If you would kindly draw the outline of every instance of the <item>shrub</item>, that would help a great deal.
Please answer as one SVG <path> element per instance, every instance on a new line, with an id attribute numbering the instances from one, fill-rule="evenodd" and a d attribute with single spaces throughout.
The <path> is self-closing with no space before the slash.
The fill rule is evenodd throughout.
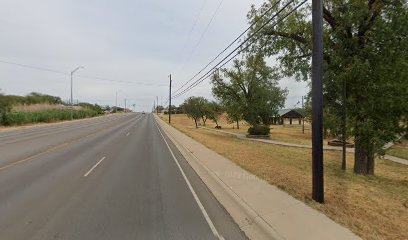
<path id="1" fill-rule="evenodd" d="M 251 127 L 248 129 L 248 133 L 251 135 L 270 135 L 270 127 L 266 125 L 259 125 Z"/>

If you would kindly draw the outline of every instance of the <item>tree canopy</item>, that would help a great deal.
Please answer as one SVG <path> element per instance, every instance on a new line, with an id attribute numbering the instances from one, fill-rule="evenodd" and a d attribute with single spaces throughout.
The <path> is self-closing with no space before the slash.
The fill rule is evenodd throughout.
<path id="1" fill-rule="evenodd" d="M 183 104 L 182 104 L 184 112 L 185 112 L 188 117 L 194 120 L 196 128 L 198 128 L 198 123 L 197 121 L 205 115 L 205 111 L 206 105 L 209 101 L 202 97 L 196 97 L 192 96 L 185 100 Z"/>
<path id="2" fill-rule="evenodd" d="M 270 121 L 270 117 L 276 114 L 279 108 L 283 107 L 287 94 L 287 90 L 282 90 L 278 85 L 278 77 L 276 70 L 266 65 L 264 58 L 261 54 L 247 55 L 243 60 L 235 60 L 231 69 L 222 68 L 213 75 L 211 80 L 213 85 L 212 91 L 214 96 L 226 107 L 227 112 L 234 113 L 240 112 L 244 120 L 254 126 L 261 124 L 269 125 Z M 233 110 L 228 108 L 233 106 Z"/>
<path id="3" fill-rule="evenodd" d="M 326 0 L 324 4 L 324 102 L 325 108 L 331 108 L 330 112 L 339 111 L 343 103 L 342 94 L 344 89 L 346 97 L 348 127 L 354 136 L 356 146 L 354 172 L 362 174 L 374 174 L 374 157 L 376 153 L 380 153 L 384 143 L 395 139 L 398 133 L 407 132 L 408 98 L 408 30 L 407 26 L 408 22 L 407 5 L 405 1 L 363 0 L 344 1 L 340 0 Z M 257 51 L 261 47 L 267 56 L 275 56 L 280 65 L 283 75 L 292 76 L 299 80 L 310 80 L 311 64 L 311 11 L 310 5 L 306 4 L 275 26 L 269 25 L 265 29 L 250 51 Z M 279 1 L 271 0 L 264 3 L 260 9 L 252 8 L 248 14 L 249 22 L 255 22 L 264 11 Z M 290 7 L 283 11 L 282 15 L 291 10 L 299 1 L 295 1 Z M 275 8 L 275 12 L 281 7 L 289 1 L 281 1 Z M 266 20 L 262 20 L 257 24 L 261 24 Z"/>

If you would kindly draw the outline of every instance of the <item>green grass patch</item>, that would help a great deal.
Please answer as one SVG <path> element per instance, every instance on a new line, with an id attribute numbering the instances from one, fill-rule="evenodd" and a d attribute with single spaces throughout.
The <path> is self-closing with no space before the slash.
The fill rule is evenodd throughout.
<path id="1" fill-rule="evenodd" d="M 387 149 L 387 154 L 393 156 L 401 158 L 406 159 L 408 160 L 408 148 L 406 148 L 401 146 L 395 145 L 397 146 L 394 146 L 388 150 Z"/>

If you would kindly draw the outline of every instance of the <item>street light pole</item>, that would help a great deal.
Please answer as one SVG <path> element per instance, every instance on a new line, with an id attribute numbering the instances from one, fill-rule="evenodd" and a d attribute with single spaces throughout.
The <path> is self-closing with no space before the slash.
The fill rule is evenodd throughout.
<path id="1" fill-rule="evenodd" d="M 322 0 L 312 0 L 312 37 L 313 41 L 312 54 L 312 176 L 312 198 L 317 202 L 324 203 L 324 187 L 323 164 L 323 80 L 323 7 Z"/>
<path id="2" fill-rule="evenodd" d="M 159 107 L 158 100 L 158 96 L 156 96 L 156 104 L 157 102 L 156 111 L 157 116 L 158 114 L 158 105 Z"/>
<path id="3" fill-rule="evenodd" d="M 82 66 L 80 66 L 71 71 L 71 75 L 70 73 L 71 79 L 71 96 L 70 100 L 71 110 L 71 122 L 73 119 L 73 74 L 78 70 L 85 67 Z"/>
<path id="4" fill-rule="evenodd" d="M 169 106 L 168 111 L 169 109 L 168 114 L 169 112 L 169 117 L 168 121 L 169 119 L 169 124 L 171 124 L 171 88 L 172 82 L 171 73 L 169 76 L 170 80 L 169 91 Z"/>

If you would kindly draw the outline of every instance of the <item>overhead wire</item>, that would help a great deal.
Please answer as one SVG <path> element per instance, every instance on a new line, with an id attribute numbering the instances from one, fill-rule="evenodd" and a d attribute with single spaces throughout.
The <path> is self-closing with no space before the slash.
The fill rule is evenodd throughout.
<path id="1" fill-rule="evenodd" d="M 292 3 L 295 1 L 293 0 L 289 2 L 275 14 L 259 28 L 247 38 L 246 38 L 244 42 L 243 42 L 219 62 L 208 71 L 201 77 L 179 93 L 173 96 L 172 99 L 180 96 L 184 94 L 192 89 L 212 75 L 214 73 L 213 70 L 224 67 L 226 64 L 232 60 L 238 55 L 247 49 L 251 44 L 252 43 L 249 44 L 239 51 L 229 59 L 225 62 L 224 61 L 229 57 L 237 50 L 240 48 L 253 37 L 268 24 L 285 9 Z M 276 26 L 279 22 L 285 19 L 291 14 L 295 11 L 306 2 L 308 1 L 306 0 L 305 0 L 299 4 L 285 15 L 285 16 L 277 20 L 277 21 L 272 27 Z M 223 64 L 220 66 L 218 65 Z"/>
<path id="2" fill-rule="evenodd" d="M 278 5 L 281 1 L 279 0 L 273 5 L 269 8 L 254 22 L 247 28 L 237 37 L 229 44 L 219 53 L 205 66 L 198 72 L 174 92 L 175 94 L 182 88 L 190 82 L 201 73 L 219 57 L 224 53 L 235 43 L 246 33 L 254 26 L 267 14 Z"/>
<path id="3" fill-rule="evenodd" d="M 190 52 L 190 53 L 186 59 L 183 64 L 190 59 L 195 51 L 198 47 L 202 41 L 202 40 L 207 32 L 209 28 L 219 11 L 224 0 L 221 0 L 218 5 L 212 16 L 204 29 L 204 30 L 201 34 L 199 39 L 193 48 Z M 182 69 L 183 65 L 181 68 Z"/>
<path id="4" fill-rule="evenodd" d="M 49 72 L 57 74 L 65 75 L 66 76 L 70 76 L 70 73 L 58 70 L 47 68 L 35 66 L 24 64 L 13 62 L 2 60 L 0 60 L 0 63 L 17 66 L 20 67 L 27 68 L 39 71 Z M 153 84 L 137 82 L 127 81 L 116 80 L 105 78 L 92 76 L 80 75 L 78 73 L 77 77 L 86 79 L 90 79 L 100 81 L 104 81 L 120 83 L 129 84 L 143 85 L 148 86 L 166 86 L 168 85 L 160 84 Z"/>
<path id="5" fill-rule="evenodd" d="M 203 10 L 206 4 L 207 0 L 204 0 L 195 19 L 191 28 L 187 35 L 187 37 L 185 43 L 183 45 L 183 49 L 186 44 L 187 46 L 187 44 L 191 38 L 191 35 L 195 28 L 197 24 L 199 19 L 201 16 Z M 187 57 L 186 59 L 182 59 L 183 61 L 177 69 L 182 69 L 182 68 L 184 65 L 185 61 L 187 61 Z"/>

